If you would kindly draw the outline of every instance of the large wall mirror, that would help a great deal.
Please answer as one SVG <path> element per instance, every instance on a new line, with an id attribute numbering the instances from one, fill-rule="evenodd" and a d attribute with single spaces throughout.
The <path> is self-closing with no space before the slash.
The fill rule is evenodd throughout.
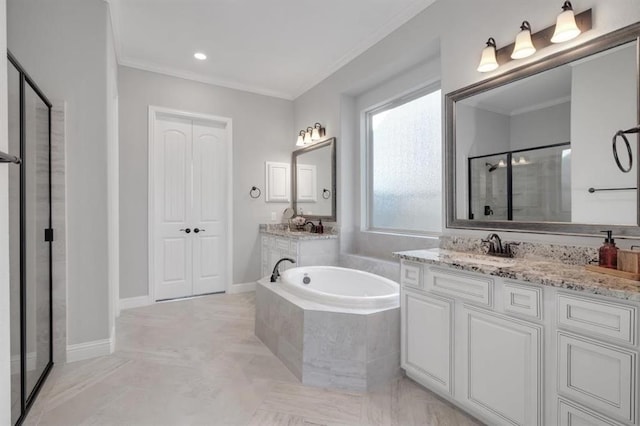
<path id="1" fill-rule="evenodd" d="M 638 43 L 640 24 L 635 24 L 576 47 L 446 95 L 447 133 L 447 226 L 451 228 L 485 228 L 572 234 L 594 234 L 603 229 L 613 229 L 617 235 L 640 235 L 638 191 L 638 135 L 629 135 L 633 160 L 631 171 L 624 173 L 615 163 L 611 141 L 617 131 L 631 129 L 639 124 Z M 619 159 L 625 169 L 629 164 L 629 156 L 623 140 L 618 145 Z"/>
<path id="2" fill-rule="evenodd" d="M 336 222 L 336 138 L 331 138 L 294 151 L 292 155 L 292 183 L 293 207 L 296 213 L 308 219 L 319 219 Z"/>

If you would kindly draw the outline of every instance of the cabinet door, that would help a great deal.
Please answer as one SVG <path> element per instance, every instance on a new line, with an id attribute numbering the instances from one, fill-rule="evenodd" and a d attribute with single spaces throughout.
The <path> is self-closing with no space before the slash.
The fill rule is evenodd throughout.
<path id="1" fill-rule="evenodd" d="M 452 368 L 452 302 L 447 299 L 425 295 L 409 291 L 403 291 L 401 303 L 402 307 L 402 347 L 401 351 L 402 359 L 402 366 L 409 376 L 428 387 L 436 387 L 445 392 L 451 394 Z"/>
<path id="2" fill-rule="evenodd" d="M 542 327 L 537 325 L 502 315 L 464 305 L 463 312 L 465 320 L 463 328 L 464 338 L 462 373 L 464 378 L 464 386 L 461 398 L 495 424 L 514 425 L 540 425 L 542 421 L 542 400 L 541 396 L 543 371 L 542 366 Z"/>
<path id="3" fill-rule="evenodd" d="M 563 332 L 558 332 L 558 387 L 561 393 L 596 410 L 631 423 L 636 423 L 636 405 L 638 402 L 636 396 L 636 352 L 627 350 L 623 348 Z"/>

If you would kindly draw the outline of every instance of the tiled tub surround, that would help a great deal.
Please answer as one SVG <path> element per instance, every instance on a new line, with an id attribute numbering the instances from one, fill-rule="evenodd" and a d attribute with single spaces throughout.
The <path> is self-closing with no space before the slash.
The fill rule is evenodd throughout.
<path id="1" fill-rule="evenodd" d="M 271 283 L 266 280 L 260 280 L 256 289 L 255 334 L 289 369 L 303 384 L 320 387 L 364 391 L 388 382 L 400 374 L 400 320 L 399 307 L 381 310 L 348 309 L 331 307 L 305 300 L 291 294 L 279 287 L 278 283 Z"/>
<path id="2" fill-rule="evenodd" d="M 295 266 L 288 262 L 283 262 L 280 266 L 280 271 L 296 266 L 334 266 L 338 264 L 339 248 L 338 236 L 334 228 L 325 227 L 325 231 L 329 230 L 330 233 L 318 234 L 303 232 L 290 232 L 286 224 L 274 224 L 266 225 L 262 224 L 259 229 L 261 241 L 261 276 L 265 277 L 271 274 L 273 268 L 278 260 L 284 257 L 289 257 L 296 261 Z"/>
<path id="3" fill-rule="evenodd" d="M 439 249 L 406 251 L 393 254 L 401 260 L 401 364 L 408 376 L 441 395 L 486 423 L 494 425 L 640 425 L 640 284 L 587 271 L 582 266 L 591 249 L 576 249 L 559 246 L 524 247 L 518 258 L 506 259 L 481 254 L 480 247 L 467 252 Z M 549 260 L 550 253 L 562 262 Z"/>

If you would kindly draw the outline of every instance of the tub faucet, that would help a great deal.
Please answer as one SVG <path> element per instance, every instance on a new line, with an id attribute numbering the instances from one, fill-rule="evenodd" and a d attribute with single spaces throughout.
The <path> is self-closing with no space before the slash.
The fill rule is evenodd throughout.
<path id="1" fill-rule="evenodd" d="M 304 223 L 303 227 L 304 226 L 311 225 L 310 229 L 309 230 L 310 233 L 315 233 L 316 231 L 316 226 L 312 221 L 308 220 Z"/>
<path id="2" fill-rule="evenodd" d="M 296 263 L 294 259 L 288 258 L 281 258 L 281 259 L 277 261 L 274 267 L 273 271 L 271 275 L 270 282 L 276 282 L 278 278 L 280 275 L 278 268 L 280 264 L 284 261 L 288 261 L 294 264 Z"/>

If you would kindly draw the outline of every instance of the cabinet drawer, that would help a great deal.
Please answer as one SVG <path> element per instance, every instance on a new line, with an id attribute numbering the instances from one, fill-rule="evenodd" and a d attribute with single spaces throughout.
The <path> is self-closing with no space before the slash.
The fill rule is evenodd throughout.
<path id="1" fill-rule="evenodd" d="M 504 304 L 503 308 L 505 312 L 518 314 L 534 318 L 541 319 L 542 315 L 541 311 L 542 305 L 542 289 L 540 288 L 513 283 L 509 282 L 505 282 L 504 287 Z"/>
<path id="2" fill-rule="evenodd" d="M 559 398 L 558 401 L 558 426 L 594 426 L 598 425 L 607 426 L 623 426 L 623 424 L 598 414 L 587 408 L 566 400 Z"/>
<path id="3" fill-rule="evenodd" d="M 285 239 L 277 238 L 275 240 L 275 249 L 280 251 L 286 253 L 289 251 L 289 240 Z"/>
<path id="4" fill-rule="evenodd" d="M 494 283 L 493 279 L 475 276 L 467 274 L 434 268 L 430 268 L 425 286 L 427 290 L 455 297 L 486 306 L 492 306 L 493 302 L 493 287 Z"/>
<path id="5" fill-rule="evenodd" d="M 422 276 L 422 267 L 418 264 L 414 264 L 403 261 L 401 265 L 401 284 L 405 286 L 422 289 L 424 288 Z"/>
<path id="6" fill-rule="evenodd" d="M 564 294 L 558 294 L 557 298 L 558 314 L 558 323 L 560 327 L 564 326 L 590 333 L 594 333 L 631 344 L 635 344 L 636 326 L 636 308 L 631 306 L 623 305 L 610 302 L 590 299 Z"/>
<path id="7" fill-rule="evenodd" d="M 635 423 L 636 403 L 636 353 L 622 348 L 597 341 L 558 331 L 558 388 L 559 392 L 596 410 L 628 422 Z"/>

